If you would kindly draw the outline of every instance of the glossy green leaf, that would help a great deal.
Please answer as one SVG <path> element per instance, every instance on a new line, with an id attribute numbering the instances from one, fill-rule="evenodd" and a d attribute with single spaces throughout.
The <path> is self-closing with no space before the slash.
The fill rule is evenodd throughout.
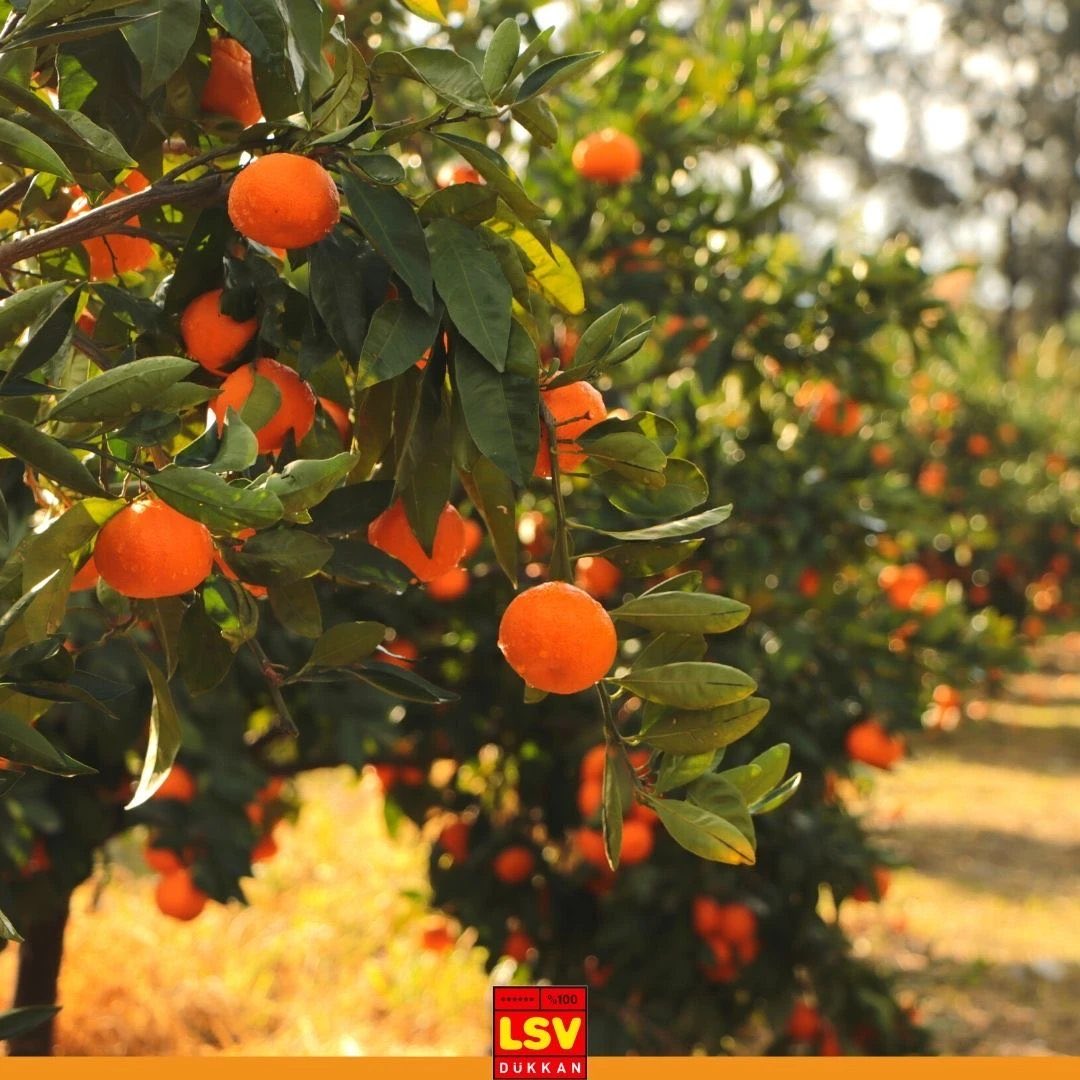
<path id="1" fill-rule="evenodd" d="M 432 346 L 437 335 L 440 321 L 439 312 L 429 315 L 408 297 L 399 297 L 386 302 L 377 309 L 369 324 L 361 353 L 358 374 L 360 388 L 364 388 L 395 377 L 412 368 Z"/>
<path id="2" fill-rule="evenodd" d="M 769 702 L 763 699 L 751 697 L 717 709 L 674 713 L 661 716 L 634 740 L 667 751 L 684 754 L 692 754 L 724 748 L 753 730 L 768 712 Z"/>
<path id="3" fill-rule="evenodd" d="M 116 422 L 124 420 L 142 408 L 151 407 L 163 392 L 193 372 L 199 366 L 193 361 L 175 356 L 157 356 L 132 361 L 93 377 L 64 394 L 53 408 L 49 419 L 68 422 Z"/>
<path id="4" fill-rule="evenodd" d="M 141 93 L 147 95 L 161 87 L 180 67 L 194 42 L 199 28 L 201 5 L 190 0 L 141 0 L 127 8 L 127 13 L 137 16 L 145 16 L 125 26 L 121 32 L 138 62 L 141 74 Z"/>
<path id="5" fill-rule="evenodd" d="M 697 754 L 682 755 L 678 754 L 664 754 L 654 787 L 654 791 L 658 796 L 692 782 L 711 770 L 715 764 L 718 752 L 710 749 Z"/>
<path id="6" fill-rule="evenodd" d="M 405 78 L 421 82 L 434 92 L 440 100 L 482 116 L 494 115 L 496 110 L 475 67 L 465 58 L 447 49 L 419 47 L 399 52 L 385 51 L 376 54 L 370 65 L 372 75 L 380 80 Z"/>
<path id="7" fill-rule="evenodd" d="M 575 528 L 587 528 L 618 540 L 629 541 L 660 541 L 692 535 L 726 521 L 731 516 L 732 506 L 728 504 L 688 517 L 644 528 L 626 531 L 606 530 L 574 521 L 569 522 Z"/>
<path id="8" fill-rule="evenodd" d="M 651 631 L 669 631 L 679 633 L 711 634 L 724 633 L 742 624 L 749 615 L 750 608 L 741 602 L 721 596 L 705 593 L 659 592 L 635 597 L 611 612 L 614 618 Z"/>
<path id="9" fill-rule="evenodd" d="M 148 743 L 138 783 L 132 796 L 125 809 L 134 809 L 149 800 L 165 780 L 171 770 L 181 743 L 181 731 L 180 720 L 170 689 L 168 679 L 155 662 L 139 650 L 139 658 L 146 671 L 153 690 L 153 698 L 149 722 Z"/>
<path id="10" fill-rule="evenodd" d="M 75 760 L 54 746 L 34 727 L 20 718 L 0 711 L 0 756 L 42 772 L 66 777 L 95 774 L 96 770 Z"/>
<path id="11" fill-rule="evenodd" d="M 618 868 L 622 844 L 623 811 L 622 790 L 625 780 L 625 760 L 621 754 L 615 756 L 609 751 L 605 758 L 602 785 L 601 821 L 606 855 L 612 871 Z"/>
<path id="12" fill-rule="evenodd" d="M 341 623 L 327 629 L 317 641 L 305 668 L 322 668 L 347 667 L 369 658 L 385 638 L 388 627 L 378 621 Z"/>
<path id="13" fill-rule="evenodd" d="M 727 665 L 700 661 L 675 663 L 653 668 L 635 668 L 627 675 L 616 680 L 622 688 L 647 700 L 681 709 L 698 710 L 710 710 L 739 701 L 753 693 L 756 688 L 755 681 L 743 672 Z"/>
<path id="14" fill-rule="evenodd" d="M 495 29 L 485 54 L 482 71 L 482 82 L 488 95 L 493 96 L 499 92 L 508 80 L 517 60 L 521 41 L 520 29 L 515 19 L 506 17 Z"/>
<path id="15" fill-rule="evenodd" d="M 303 511 L 317 505 L 348 476 L 358 459 L 358 454 L 345 452 L 326 459 L 294 460 L 280 472 L 269 474 L 261 484 L 257 480 L 255 486 L 272 493 L 279 501 L 287 518 L 294 518 Z"/>
<path id="16" fill-rule="evenodd" d="M 0 414 L 0 445 L 35 470 L 66 487 L 81 494 L 106 496 L 106 492 L 79 459 L 63 445 L 34 426 L 15 417 Z"/>
<path id="17" fill-rule="evenodd" d="M 34 171 L 47 173 L 69 181 L 75 180 L 71 172 L 53 148 L 42 138 L 11 120 L 0 118 L 0 154 L 5 162 L 20 166 Z"/>
<path id="18" fill-rule="evenodd" d="M 687 801 L 650 798 L 648 803 L 658 814 L 663 825 L 677 843 L 699 857 L 712 861 L 734 865 L 754 865 L 756 854 L 753 846 L 735 825 L 713 813 Z"/>
<path id="19" fill-rule="evenodd" d="M 322 632 L 322 617 L 317 593 L 311 579 L 301 579 L 296 581 L 273 583 L 268 587 L 268 599 L 274 615 L 283 626 L 293 633 L 306 638 L 317 638 Z"/>

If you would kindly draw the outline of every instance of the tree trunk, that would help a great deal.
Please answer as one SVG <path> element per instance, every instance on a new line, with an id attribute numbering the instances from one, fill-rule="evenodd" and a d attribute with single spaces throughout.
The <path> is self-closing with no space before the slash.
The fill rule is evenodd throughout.
<path id="1" fill-rule="evenodd" d="M 19 949 L 18 968 L 14 1006 L 53 1005 L 57 999 L 57 987 L 64 946 L 64 935 L 69 913 L 69 899 L 65 899 L 62 909 L 50 918 L 34 922 L 25 927 L 25 940 Z M 47 1022 L 32 1030 L 8 1040 L 8 1055 L 13 1056 L 50 1056 L 53 1050 L 54 1020 L 50 1018 Z"/>

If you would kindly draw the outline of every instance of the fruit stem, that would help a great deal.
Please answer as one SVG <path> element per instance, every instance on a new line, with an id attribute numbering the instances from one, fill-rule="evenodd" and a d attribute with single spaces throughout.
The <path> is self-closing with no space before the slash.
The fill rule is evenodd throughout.
<path id="1" fill-rule="evenodd" d="M 556 533 L 553 556 L 550 569 L 553 578 L 568 581 L 572 580 L 571 554 L 565 504 L 561 486 L 561 476 L 558 458 L 556 420 L 548 407 L 541 397 L 540 406 L 540 416 L 547 433 L 552 476 L 552 489 L 556 518 Z"/>
<path id="2" fill-rule="evenodd" d="M 273 664 L 263 648 L 256 638 L 250 638 L 248 644 L 258 663 L 277 714 L 278 728 L 294 738 L 299 735 L 299 730 L 282 695 L 280 688 L 280 679 Z"/>

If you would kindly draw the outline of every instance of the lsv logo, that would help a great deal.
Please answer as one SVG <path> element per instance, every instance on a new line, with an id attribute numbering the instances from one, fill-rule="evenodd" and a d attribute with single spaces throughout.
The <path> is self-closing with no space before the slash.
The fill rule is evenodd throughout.
<path id="1" fill-rule="evenodd" d="M 587 1080 L 587 989 L 583 987 L 495 987 L 493 1004 L 493 1075 L 495 1079 L 518 1077 L 548 1077 Z"/>

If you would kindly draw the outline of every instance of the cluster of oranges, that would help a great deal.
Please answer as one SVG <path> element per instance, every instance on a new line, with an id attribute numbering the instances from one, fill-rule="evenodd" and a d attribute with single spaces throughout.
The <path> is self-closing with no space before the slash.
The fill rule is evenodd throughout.
<path id="1" fill-rule="evenodd" d="M 876 719 L 870 718 L 854 725 L 848 730 L 845 741 L 846 752 L 851 760 L 882 769 L 890 769 L 904 757 L 906 752 L 906 742 L 901 734 L 890 734 Z"/>
<path id="2" fill-rule="evenodd" d="M 843 1052 L 834 1026 L 822 1016 L 816 1007 L 802 999 L 795 1003 L 787 1021 L 786 1034 L 790 1041 L 801 1046 L 812 1047 L 816 1054 L 822 1056 L 840 1056 Z"/>
<path id="3" fill-rule="evenodd" d="M 705 969 L 706 978 L 713 982 L 729 983 L 736 980 L 741 969 L 752 963 L 757 958 L 760 948 L 758 937 L 758 920 L 753 910 L 743 903 L 735 902 L 724 904 L 707 895 L 699 895 L 692 900 L 691 921 L 695 933 L 705 941 L 712 953 L 713 961 Z"/>
<path id="4" fill-rule="evenodd" d="M 794 400 L 796 407 L 807 411 L 815 428 L 825 434 L 836 436 L 852 436 L 859 430 L 862 424 L 862 407 L 855 401 L 843 393 L 835 384 L 828 380 L 805 381 L 796 392 Z"/>

